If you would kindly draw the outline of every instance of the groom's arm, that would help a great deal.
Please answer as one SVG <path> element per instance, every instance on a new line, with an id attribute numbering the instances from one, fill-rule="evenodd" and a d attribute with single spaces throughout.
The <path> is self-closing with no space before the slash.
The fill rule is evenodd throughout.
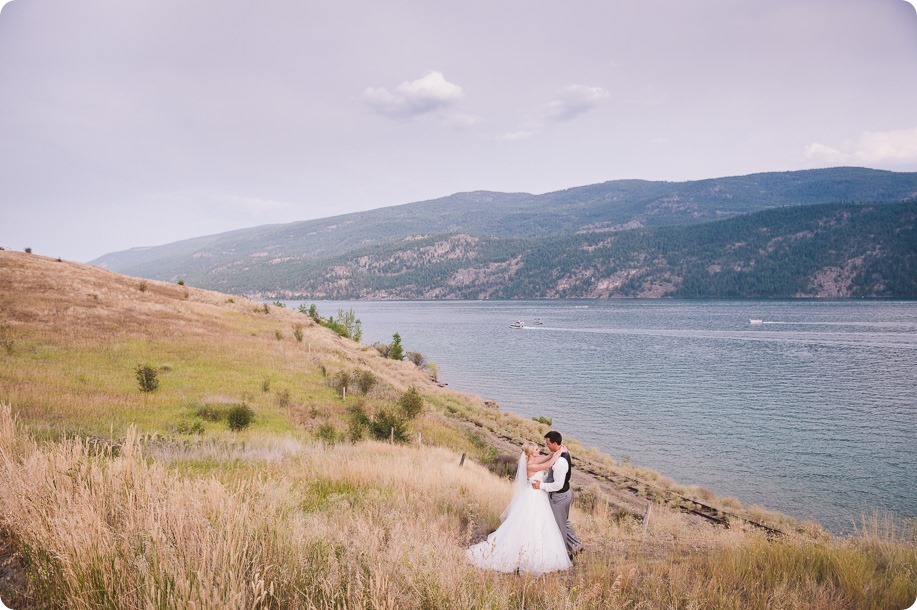
<path id="1" fill-rule="evenodd" d="M 558 459 L 555 463 L 552 469 L 554 482 L 542 482 L 539 488 L 547 492 L 555 492 L 559 490 L 563 487 L 565 478 L 569 467 L 567 461 L 564 459 Z"/>

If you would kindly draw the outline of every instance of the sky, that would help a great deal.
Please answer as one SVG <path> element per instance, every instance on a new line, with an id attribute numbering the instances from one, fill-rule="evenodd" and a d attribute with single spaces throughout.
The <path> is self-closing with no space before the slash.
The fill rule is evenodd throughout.
<path id="1" fill-rule="evenodd" d="M 106 253 L 253 226 L 325 217 L 477 190 L 541 193 L 617 179 L 684 180 L 847 165 L 917 172 L 917 8 L 904 0 L 577 0 L 573 2 L 504 0 L 340 2 L 293 0 L 11 0 L 0 8 L 0 247 L 87 262 Z"/>

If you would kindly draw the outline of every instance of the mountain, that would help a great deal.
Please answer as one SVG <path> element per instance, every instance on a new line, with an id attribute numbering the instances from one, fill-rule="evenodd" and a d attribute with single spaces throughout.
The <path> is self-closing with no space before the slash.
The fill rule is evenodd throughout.
<path id="1" fill-rule="evenodd" d="M 479 286 L 457 291 L 432 282 L 445 269 L 481 275 L 480 264 L 513 267 L 511 262 L 528 250 L 552 250 L 552 244 L 608 239 L 609 235 L 707 223 L 774 208 L 836 202 L 897 202 L 917 199 L 917 173 L 899 173 L 859 168 L 828 169 L 764 174 L 686 182 L 660 182 L 620 180 L 543 194 L 476 192 L 455 194 L 445 198 L 310 221 L 256 227 L 164 245 L 109 254 L 91 262 L 116 271 L 154 279 L 178 281 L 214 289 L 264 295 L 299 294 L 316 298 L 333 295 L 363 298 L 439 294 L 444 298 L 462 294 L 482 294 Z M 405 251 L 405 239 L 416 249 L 440 243 L 425 255 L 432 262 L 447 239 L 451 258 L 444 268 L 439 262 L 422 274 L 423 259 L 409 263 L 399 274 L 416 280 L 414 289 L 391 290 L 392 284 L 381 275 L 375 285 L 372 279 L 339 281 L 342 275 L 367 275 L 369 268 L 341 268 L 362 257 Z M 534 296 L 525 292 L 496 286 L 482 292 L 492 298 L 502 295 Z M 541 295 L 590 296 L 591 292 L 543 289 Z M 638 289 L 629 292 L 649 296 L 653 290 Z M 498 281 L 498 273 L 485 273 L 491 282 Z M 326 288 L 337 281 L 339 289 Z M 453 251 L 461 241 L 463 251 Z M 658 236 L 679 235 L 662 232 Z"/>
<path id="2" fill-rule="evenodd" d="M 705 224 L 638 229 L 613 233 L 584 233 L 546 238 L 499 238 L 457 234 L 405 239 L 383 245 L 362 248 L 338 257 L 309 261 L 280 261 L 273 265 L 248 268 L 225 278 L 227 291 L 251 290 L 264 296 L 306 299 L 465 299 L 658 297 L 709 298 L 882 297 L 917 298 L 917 203 L 888 204 L 829 204 L 778 208 Z"/>

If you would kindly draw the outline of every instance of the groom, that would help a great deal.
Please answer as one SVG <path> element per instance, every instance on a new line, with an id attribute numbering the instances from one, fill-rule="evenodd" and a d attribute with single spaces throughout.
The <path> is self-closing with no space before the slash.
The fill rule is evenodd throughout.
<path id="1" fill-rule="evenodd" d="M 548 492 L 550 504 L 556 521 L 565 543 L 568 555 L 572 556 L 582 551 L 583 546 L 576 536 L 569 519 L 569 512 L 573 498 L 573 494 L 569 484 L 572 467 L 572 462 L 568 452 L 564 452 L 546 474 L 543 483 L 538 480 L 533 481 L 532 487 Z M 550 431 L 545 436 L 546 445 L 549 452 L 557 451 L 562 443 L 562 435 L 555 431 Z"/>

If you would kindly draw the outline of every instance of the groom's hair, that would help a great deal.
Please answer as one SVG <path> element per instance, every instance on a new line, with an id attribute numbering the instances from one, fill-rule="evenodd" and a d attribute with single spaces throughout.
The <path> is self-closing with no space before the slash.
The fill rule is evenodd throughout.
<path id="1" fill-rule="evenodd" d="M 553 443 L 562 444 L 562 436 L 559 432 L 555 431 L 550 431 L 543 437 L 547 440 Z"/>

